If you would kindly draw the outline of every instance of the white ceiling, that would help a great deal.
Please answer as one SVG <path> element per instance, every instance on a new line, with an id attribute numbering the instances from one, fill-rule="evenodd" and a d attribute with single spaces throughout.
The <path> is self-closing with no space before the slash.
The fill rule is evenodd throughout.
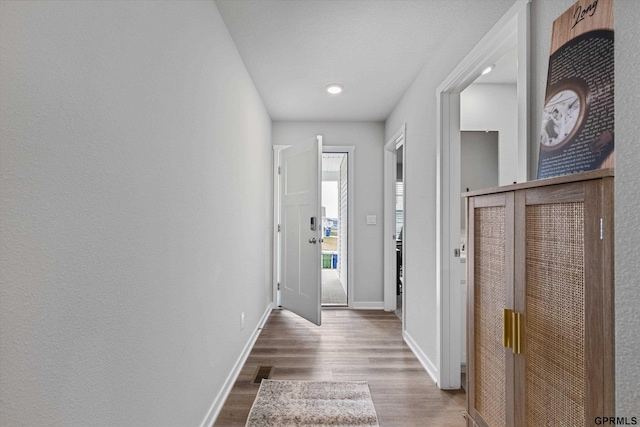
<path id="1" fill-rule="evenodd" d="M 467 40 L 471 29 L 481 30 L 480 37 L 475 36 L 470 46 L 476 43 L 510 7 L 516 0 L 215 0 L 221 14 L 247 68 L 273 120 L 354 121 L 380 121 L 386 119 L 425 63 L 438 60 L 439 55 L 446 54 L 448 47 Z M 325 86 L 331 83 L 342 83 L 345 88 L 341 95 L 326 94 Z"/>

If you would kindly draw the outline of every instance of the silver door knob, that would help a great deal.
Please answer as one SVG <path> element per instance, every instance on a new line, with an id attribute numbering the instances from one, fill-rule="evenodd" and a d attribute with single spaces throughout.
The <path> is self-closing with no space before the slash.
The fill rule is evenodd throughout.
<path id="1" fill-rule="evenodd" d="M 309 241 L 309 243 L 316 244 L 317 241 L 315 237 L 314 238 L 310 238 Z"/>

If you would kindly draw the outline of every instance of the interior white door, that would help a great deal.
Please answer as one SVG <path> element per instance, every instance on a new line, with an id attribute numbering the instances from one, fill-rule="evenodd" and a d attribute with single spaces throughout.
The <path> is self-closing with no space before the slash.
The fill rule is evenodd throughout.
<path id="1" fill-rule="evenodd" d="M 321 167 L 322 137 L 318 136 L 280 151 L 279 158 L 281 234 L 280 247 L 281 273 L 280 301 L 282 306 L 317 325 L 321 325 L 321 234 L 322 228 L 321 219 Z"/>

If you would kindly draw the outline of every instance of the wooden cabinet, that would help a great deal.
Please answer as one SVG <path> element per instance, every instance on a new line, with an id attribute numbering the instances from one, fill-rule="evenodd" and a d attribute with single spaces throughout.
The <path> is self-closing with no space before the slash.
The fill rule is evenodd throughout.
<path id="1" fill-rule="evenodd" d="M 467 365 L 468 369 L 467 406 L 469 426 L 594 426 L 596 417 L 614 415 L 613 229 L 613 170 L 608 169 L 467 193 L 468 291 L 467 318 Z"/>

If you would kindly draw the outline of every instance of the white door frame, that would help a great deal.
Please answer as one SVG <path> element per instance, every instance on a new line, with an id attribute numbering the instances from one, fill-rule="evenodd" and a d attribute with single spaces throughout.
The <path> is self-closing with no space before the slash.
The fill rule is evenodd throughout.
<path id="1" fill-rule="evenodd" d="M 399 130 L 384 144 L 384 237 L 383 241 L 384 267 L 384 310 L 393 312 L 397 307 L 397 296 L 396 235 L 395 219 L 397 168 L 397 149 L 403 145 L 403 183 L 406 176 L 406 146 L 405 142 L 406 124 L 403 124 Z M 403 253 L 407 234 L 406 227 L 406 210 L 403 205 Z M 404 305 L 406 300 L 403 296 L 402 324 L 403 332 L 405 325 L 404 318 L 405 314 Z M 406 182 L 404 193 L 406 196 Z M 403 265 L 407 265 L 404 258 Z"/>
<path id="2" fill-rule="evenodd" d="M 353 223 L 354 207 L 354 160 L 355 146 L 329 146 L 323 145 L 323 152 L 342 153 L 348 154 L 348 171 L 347 194 L 348 199 L 347 252 L 347 264 L 348 308 L 353 307 L 353 302 L 355 286 L 353 265 L 354 241 Z M 291 147 L 291 145 L 273 145 L 273 180 L 274 208 L 273 245 L 272 299 L 275 307 L 279 307 L 278 283 L 280 276 L 279 243 L 278 220 L 279 222 L 279 179 L 278 174 L 279 158 L 278 154 L 280 150 Z"/>
<path id="3" fill-rule="evenodd" d="M 460 93 L 479 76 L 484 68 L 494 63 L 510 49 L 517 45 L 518 51 L 517 101 L 518 109 L 518 181 L 523 182 L 528 179 L 528 145 L 529 127 L 528 111 L 529 73 L 529 0 L 518 0 L 450 74 L 436 90 L 437 106 L 437 144 L 436 252 L 437 314 L 437 337 L 439 353 L 439 367 L 437 371 L 437 384 L 442 389 L 460 389 L 462 327 L 460 316 L 461 305 L 460 284 L 460 259 L 454 256 L 454 249 L 459 248 L 460 225 Z"/>

